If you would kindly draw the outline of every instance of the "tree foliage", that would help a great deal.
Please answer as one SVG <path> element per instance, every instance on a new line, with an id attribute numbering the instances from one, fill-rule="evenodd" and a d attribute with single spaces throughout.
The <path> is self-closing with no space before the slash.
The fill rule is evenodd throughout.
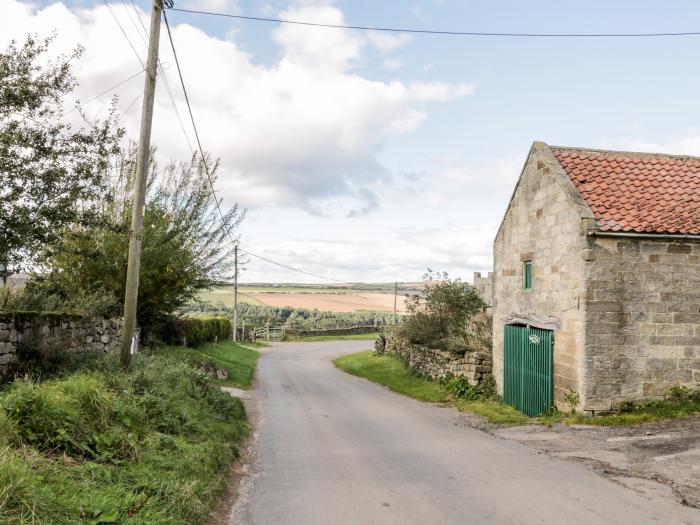
<path id="1" fill-rule="evenodd" d="M 79 109 L 72 116 L 84 124 L 78 128 L 72 127 L 63 111 L 64 99 L 77 85 L 71 73 L 71 63 L 81 55 L 80 48 L 69 56 L 61 56 L 52 61 L 47 54 L 53 38 L 41 39 L 30 35 L 22 46 L 13 41 L 4 53 L 0 53 L 0 204 L 0 262 L 14 269 L 25 267 L 45 244 L 54 242 L 62 227 L 71 224 L 85 224 L 94 218 L 96 201 L 104 187 L 104 176 L 112 157 L 117 151 L 122 131 L 116 126 L 114 107 L 105 120 L 89 123 Z"/>
<path id="2" fill-rule="evenodd" d="M 232 269 L 233 238 L 244 215 L 236 204 L 220 218 L 211 192 L 202 158 L 195 154 L 188 163 L 171 162 L 162 171 L 152 162 L 149 173 L 143 231 L 137 317 L 140 326 L 148 328 L 164 316 L 193 299 L 199 291 L 213 287 L 228 277 Z M 107 181 L 106 196 L 99 208 L 100 225 L 89 228 L 76 225 L 65 229 L 61 239 L 46 255 L 43 260 L 50 271 L 43 279 L 46 284 L 67 299 L 88 292 L 112 298 L 110 311 L 105 314 L 121 315 L 125 285 L 135 166 L 136 149 L 132 147 L 119 161 Z M 211 175 L 216 178 L 216 164 Z"/>
<path id="3" fill-rule="evenodd" d="M 473 286 L 458 279 L 450 279 L 446 272 L 435 272 L 428 270 L 424 277 L 426 284 L 422 291 L 409 297 L 406 303 L 408 313 L 399 332 L 412 343 L 423 344 L 460 353 L 466 351 L 470 342 L 474 342 L 475 315 L 483 310 L 485 304 Z"/>

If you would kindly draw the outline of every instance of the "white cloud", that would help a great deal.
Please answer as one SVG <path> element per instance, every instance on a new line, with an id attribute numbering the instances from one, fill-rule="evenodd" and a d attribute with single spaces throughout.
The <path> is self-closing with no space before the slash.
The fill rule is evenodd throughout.
<path id="1" fill-rule="evenodd" d="M 406 61 L 403 59 L 391 57 L 386 57 L 383 62 L 383 67 L 388 70 L 392 71 L 396 71 L 401 69 L 405 67 Z"/>
<path id="2" fill-rule="evenodd" d="M 451 85 L 440 82 L 432 81 L 434 82 L 421 82 L 415 83 L 410 86 L 410 92 L 416 100 L 429 101 L 440 101 L 445 102 L 453 100 L 456 98 L 471 94 L 476 90 L 476 83 L 468 84 Z"/>
<path id="3" fill-rule="evenodd" d="M 367 39 L 382 53 L 388 54 L 405 45 L 411 41 L 411 35 L 404 33 L 393 34 L 385 32 L 367 31 Z"/>
<path id="4" fill-rule="evenodd" d="M 273 38 L 282 47 L 285 60 L 311 70 L 323 70 L 335 72 L 342 72 L 348 70 L 360 56 L 366 40 L 360 32 L 327 28 L 317 28 L 306 26 L 290 24 L 284 24 L 273 31 Z M 299 20 L 307 22 L 341 25 L 345 24 L 343 13 L 338 9 L 329 5 L 305 5 L 290 8 L 280 14 L 280 18 L 287 20 Z"/>
<path id="5" fill-rule="evenodd" d="M 368 44 L 394 49 L 406 39 L 370 40 L 365 32 L 329 30 L 289 25 L 277 27 L 270 34 L 279 48 L 279 58 L 268 66 L 259 65 L 236 42 L 236 33 L 229 33 L 224 41 L 187 24 L 177 24 L 172 30 L 204 148 L 221 159 L 218 187 L 226 202 L 237 200 L 244 205 L 279 205 L 300 206 L 316 212 L 327 199 L 345 196 L 361 200 L 390 175 L 376 156 L 390 136 L 411 132 L 427 117 L 430 103 L 446 102 L 472 93 L 474 84 L 384 82 L 370 79 L 355 72 Z M 21 40 L 30 32 L 48 34 L 55 29 L 59 33 L 55 51 L 66 52 L 78 44 L 85 46 L 85 54 L 74 70 L 79 81 L 78 98 L 85 100 L 136 72 L 141 67 L 106 6 L 69 9 L 59 2 L 42 8 L 12 0 L 2 0 L 3 17 L 0 21 L 0 44 L 4 46 L 12 37 Z M 157 92 L 153 133 L 153 141 L 162 157 L 186 158 L 190 154 L 161 81 Z M 305 3 L 280 13 L 279 17 L 333 23 L 344 23 L 343 12 L 325 3 Z M 161 37 L 161 57 L 191 142 L 193 137 L 165 30 Z M 147 48 L 121 4 L 113 4 L 113 10 L 142 58 Z M 122 110 L 137 97 L 144 83 L 142 75 L 116 89 Z M 132 139 L 138 133 L 138 110 L 132 110 L 123 121 Z M 94 118 L 111 97 L 111 92 L 85 107 L 89 116 Z M 225 10 L 236 9 L 235 2 L 227 2 Z M 139 13 L 148 26 L 147 14 Z M 198 2 L 219 2 L 224 0 L 202 0 Z"/>
<path id="6" fill-rule="evenodd" d="M 182 7 L 187 9 L 216 12 L 221 12 L 231 14 L 239 14 L 241 11 L 237 0 L 186 0 L 182 3 Z"/>
<path id="7" fill-rule="evenodd" d="M 445 224 L 429 228 L 405 228 L 379 236 L 350 240 L 312 239 L 298 237 L 280 240 L 274 243 L 259 243 L 250 248 L 253 253 L 279 260 L 293 261 L 301 267 L 314 273 L 350 281 L 367 281 L 368 274 L 376 281 L 390 282 L 395 280 L 418 281 L 428 268 L 448 271 L 451 275 L 470 279 L 473 271 L 490 271 L 492 265 L 491 246 L 498 225 L 492 223 L 466 227 Z M 313 281 L 252 259 L 245 277 L 248 282 L 263 281 Z"/>

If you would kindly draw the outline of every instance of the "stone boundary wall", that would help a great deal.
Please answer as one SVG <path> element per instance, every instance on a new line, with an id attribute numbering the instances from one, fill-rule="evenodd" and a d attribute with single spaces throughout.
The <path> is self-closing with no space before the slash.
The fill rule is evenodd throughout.
<path id="1" fill-rule="evenodd" d="M 384 332 L 384 325 L 379 325 L 377 326 L 362 326 L 328 329 L 297 329 L 291 328 L 286 331 L 288 334 L 296 336 L 324 336 L 343 335 L 364 334 L 376 332 Z"/>
<path id="2" fill-rule="evenodd" d="M 23 351 L 46 353 L 55 352 L 77 354 L 91 352 L 119 352 L 121 341 L 122 320 L 85 317 L 76 315 L 46 314 L 27 312 L 0 312 L 0 376 L 6 372 L 10 363 L 19 361 Z"/>
<path id="3" fill-rule="evenodd" d="M 466 377 L 470 385 L 477 385 L 487 376 L 492 374 L 492 356 L 490 351 L 469 351 L 462 357 L 456 356 L 450 352 L 433 349 L 419 345 L 414 345 L 394 335 L 387 335 L 385 352 L 396 355 L 405 360 L 410 368 L 421 375 L 433 380 L 439 380 L 450 375 L 457 377 Z"/>

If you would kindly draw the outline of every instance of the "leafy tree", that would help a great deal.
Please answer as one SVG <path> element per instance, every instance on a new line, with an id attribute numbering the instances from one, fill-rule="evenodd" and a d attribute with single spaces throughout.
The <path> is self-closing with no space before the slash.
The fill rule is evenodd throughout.
<path id="1" fill-rule="evenodd" d="M 143 230 L 138 305 L 138 324 L 149 329 L 167 314 L 195 298 L 199 291 L 218 285 L 229 276 L 232 269 L 232 251 L 235 232 L 244 214 L 236 204 L 224 214 L 222 222 L 211 194 L 203 160 L 195 154 L 187 163 L 170 162 L 161 172 L 153 162 L 150 167 Z M 112 297 L 111 307 L 106 314 L 121 315 L 125 285 L 135 166 L 135 147 L 120 158 L 116 171 L 108 178 L 106 197 L 98 210 L 102 225 L 91 228 L 73 226 L 66 229 L 60 242 L 45 255 L 44 262 L 52 271 L 43 279 L 68 299 L 87 292 Z M 215 179 L 216 165 L 211 176 Z"/>
<path id="2" fill-rule="evenodd" d="M 73 54 L 52 59 L 47 54 L 53 38 L 41 39 L 30 35 L 21 47 L 14 40 L 0 57 L 0 204 L 0 262 L 13 269 L 28 266 L 32 258 L 45 244 L 54 242 L 62 228 L 69 224 L 85 224 L 94 217 L 95 203 L 104 188 L 104 175 L 112 157 L 117 151 L 122 131 L 116 127 L 113 107 L 106 120 L 89 124 L 78 108 L 77 114 L 86 124 L 77 130 L 68 123 L 63 111 L 64 97 L 72 92 L 77 84 L 70 71 L 72 62 L 81 56 L 79 48 Z"/>
<path id="3" fill-rule="evenodd" d="M 473 286 L 458 279 L 450 279 L 446 272 L 434 272 L 430 270 L 423 276 L 426 284 L 422 291 L 409 297 L 406 303 L 408 313 L 399 332 L 411 342 L 462 353 L 466 350 L 469 342 L 474 340 L 474 316 L 483 310 L 485 304 Z"/>

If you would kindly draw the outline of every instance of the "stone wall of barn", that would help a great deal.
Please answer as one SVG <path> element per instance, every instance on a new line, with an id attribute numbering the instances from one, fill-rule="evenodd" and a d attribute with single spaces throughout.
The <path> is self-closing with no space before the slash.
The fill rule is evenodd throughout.
<path id="1" fill-rule="evenodd" d="M 557 407 L 568 408 L 563 396 L 571 389 L 579 392 L 582 404 L 586 403 L 581 374 L 585 333 L 584 268 L 588 254 L 586 240 L 587 229 L 591 226 L 592 215 L 571 182 L 545 144 L 534 143 L 507 213 L 494 243 L 493 330 L 493 372 L 496 379 L 499 393 L 503 394 L 503 365 L 504 325 L 512 321 L 555 330 L 554 359 L 554 396 Z M 532 261 L 533 281 L 531 290 L 523 290 L 523 265 L 526 260 Z"/>
<path id="2" fill-rule="evenodd" d="M 700 383 L 700 243 L 593 237 L 591 241 L 591 257 L 586 269 L 586 347 L 583 369 L 585 381 L 585 410 L 610 410 L 622 401 L 661 396 L 672 386 Z"/>

